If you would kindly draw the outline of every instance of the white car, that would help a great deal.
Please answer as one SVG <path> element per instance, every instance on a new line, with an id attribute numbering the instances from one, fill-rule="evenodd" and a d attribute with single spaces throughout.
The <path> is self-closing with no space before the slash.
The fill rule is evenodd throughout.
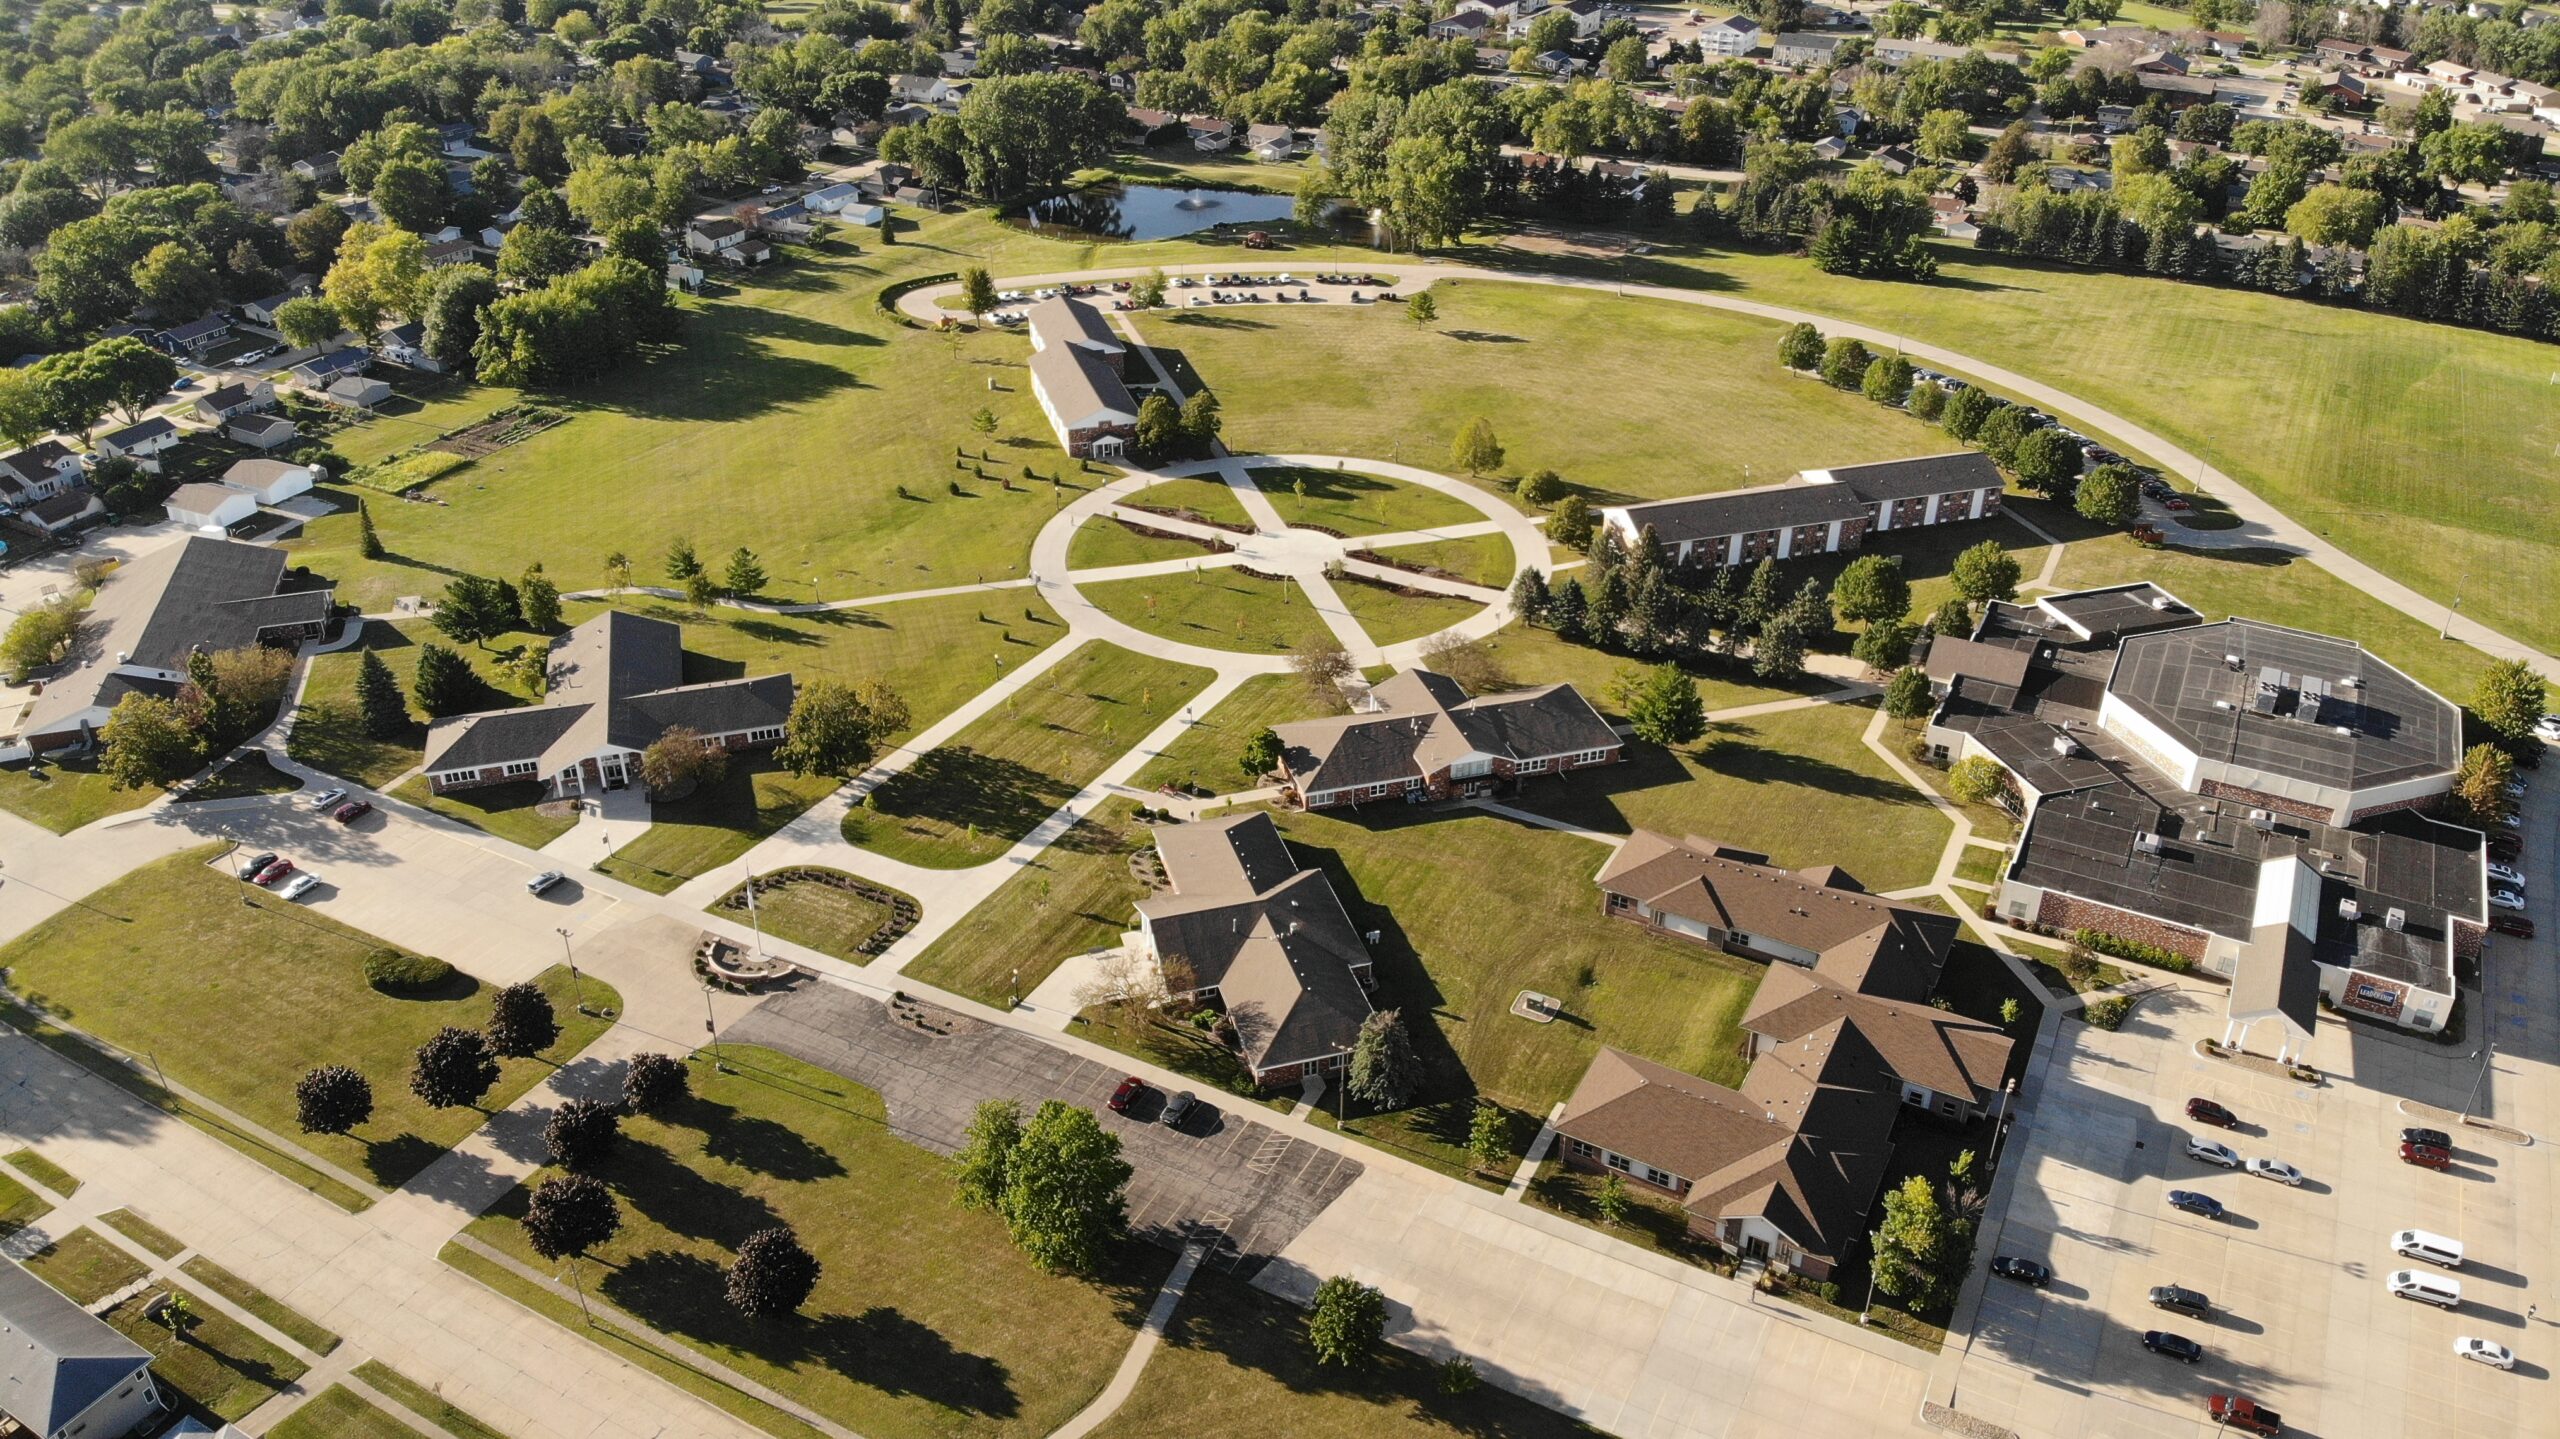
<path id="1" fill-rule="evenodd" d="M 2232 1149 L 2222 1144 L 2199 1137 L 2191 1136 L 2187 1139 L 2186 1150 L 2188 1157 L 2229 1169 L 2237 1169 L 2242 1165 L 2241 1157 Z"/>
<path id="2" fill-rule="evenodd" d="M 307 871 L 295 875 L 276 892 L 287 901 L 297 900 L 320 884 L 319 877 Z"/>
<path id="3" fill-rule="evenodd" d="M 322 791 L 309 799 L 306 803 L 306 808 L 318 812 L 328 812 L 346 798 L 346 790 L 334 787 Z"/>
<path id="4" fill-rule="evenodd" d="M 2501 1370 L 2512 1370 L 2515 1361 L 2513 1352 L 2506 1346 L 2479 1337 L 2463 1336 L 2454 1341 L 2453 1350 L 2457 1357 L 2470 1359 Z"/>
<path id="5" fill-rule="evenodd" d="M 2487 867 L 2487 877 L 2501 885 L 2521 892 L 2526 886 L 2526 878 L 2522 872 L 2508 865 L 2492 861 Z"/>
<path id="6" fill-rule="evenodd" d="M 2546 714 L 2536 724 L 2536 735 L 2546 739 L 2560 739 L 2560 714 Z"/>
<path id="7" fill-rule="evenodd" d="M 2521 894 L 2511 889 L 2499 888 L 2491 890 L 2489 901 L 2492 906 L 2511 911 L 2522 911 L 2527 908 L 2525 901 Z"/>
<path id="8" fill-rule="evenodd" d="M 2300 1185 L 2304 1179 L 2301 1172 L 2289 1164 L 2272 1158 L 2251 1158 L 2245 1165 L 2246 1172 L 2254 1176 L 2275 1181 L 2291 1187 Z"/>

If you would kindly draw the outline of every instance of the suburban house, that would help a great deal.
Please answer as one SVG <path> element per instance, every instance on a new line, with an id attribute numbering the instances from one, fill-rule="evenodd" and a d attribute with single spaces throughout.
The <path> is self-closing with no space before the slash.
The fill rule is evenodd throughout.
<path id="1" fill-rule="evenodd" d="M 337 378 L 352 375 L 362 375 L 371 363 L 371 352 L 359 344 L 320 353 L 293 367 L 290 373 L 295 384 L 306 390 L 323 393 Z"/>
<path id="2" fill-rule="evenodd" d="M 726 217 L 695 219 L 684 233 L 687 252 L 733 267 L 749 266 L 766 262 L 772 254 L 770 245 L 737 219 Z"/>
<path id="3" fill-rule="evenodd" d="M 155 332 L 151 337 L 151 344 L 174 356 L 182 356 L 200 361 L 213 349 L 232 334 L 233 326 L 228 318 L 217 313 L 208 315 L 187 323 Z"/>
<path id="4" fill-rule="evenodd" d="M 63 535 L 90 521 L 104 518 L 107 512 L 103 503 L 93 490 L 83 486 L 60 492 L 19 509 L 12 518 L 27 528 L 53 536 Z"/>
<path id="5" fill-rule="evenodd" d="M 195 482 L 178 486 L 164 501 L 164 512 L 172 522 L 189 529 L 224 532 L 254 514 L 258 508 L 256 499 L 246 492 L 215 482 Z"/>
<path id="6" fill-rule="evenodd" d="M 1912 61 L 1924 59 L 1950 62 L 1961 59 L 1971 51 L 1970 47 L 1918 39 L 1897 39 L 1880 37 L 1875 41 L 1871 58 L 1873 62 L 1887 68 L 1894 68 Z M 2007 58 L 1995 54 L 1990 58 L 2001 59 Z"/>
<path id="7" fill-rule="evenodd" d="M 382 332 L 377 341 L 376 350 L 383 359 L 402 367 L 440 374 L 445 372 L 445 366 L 424 349 L 423 323 L 412 321 Z"/>
<path id="8" fill-rule="evenodd" d="M 288 558 L 279 549 L 193 535 L 125 562 L 97 593 L 69 669 L 48 681 L 28 712 L 21 739 L 39 753 L 88 743 L 127 692 L 173 696 L 184 680 L 188 655 L 259 645 L 294 646 L 325 633 L 333 599 L 328 590 L 280 591 Z"/>
<path id="9" fill-rule="evenodd" d="M 1986 518 L 1998 513 L 2005 484 L 1994 461 L 1977 451 L 1961 451 L 1942 455 L 1806 471 L 1779 484 L 1623 506 L 1602 507 L 1601 518 L 1631 548 L 1650 530 L 1666 564 L 1718 566 L 1858 551 L 1871 533 Z"/>
<path id="10" fill-rule="evenodd" d="M 264 458 L 247 458 L 235 462 L 225 471 L 221 484 L 249 495 L 260 505 L 271 505 L 309 492 L 318 477 L 315 467 Z"/>
<path id="11" fill-rule="evenodd" d="M 1469 698 L 1453 679 L 1415 668 L 1381 683 L 1372 691 L 1373 710 L 1276 726 L 1282 745 L 1280 769 L 1305 808 L 1312 810 L 1387 798 L 1412 801 L 1516 792 L 1524 778 L 1613 764 L 1624 758 L 1624 741 L 1571 684 L 1556 684 Z"/>
<path id="12" fill-rule="evenodd" d="M 285 305 L 310 293 L 312 288 L 305 282 L 278 293 L 242 304 L 240 309 L 243 316 L 255 324 L 272 329 L 276 324 L 277 312 Z"/>
<path id="13" fill-rule="evenodd" d="M 1168 888 L 1137 903 L 1138 928 L 1123 941 L 1166 973 L 1174 1001 L 1215 1002 L 1233 1026 L 1240 1059 L 1258 1086 L 1280 1085 L 1344 1068 L 1371 1006 L 1372 963 L 1368 948 L 1323 871 L 1298 865 L 1268 812 L 1157 828 L 1152 830 Z"/>
<path id="14" fill-rule="evenodd" d="M 1296 132 L 1290 126 L 1273 124 L 1254 124 L 1247 127 L 1246 140 L 1248 151 L 1259 161 L 1276 162 L 1288 160 L 1294 152 L 1297 141 Z"/>
<path id="15" fill-rule="evenodd" d="M 1607 7 L 1599 0 L 1568 0 L 1561 5 L 1539 0 L 1521 0 L 1506 26 L 1506 33 L 1513 39 L 1524 38 L 1537 19 L 1552 11 L 1560 10 L 1574 18 L 1574 39 L 1587 39 L 1597 34 L 1605 20 Z"/>
<path id="16" fill-rule="evenodd" d="M 281 415 L 252 413 L 240 415 L 222 426 L 224 436 L 236 442 L 261 451 L 271 451 L 293 442 L 300 436 L 295 422 Z"/>
<path id="17" fill-rule="evenodd" d="M 100 435 L 93 443 L 98 454 L 109 459 L 130 459 L 145 470 L 157 473 L 160 467 L 157 456 L 181 443 L 183 435 L 168 419 L 155 416 L 140 423 Z"/>
<path id="18" fill-rule="evenodd" d="M 53 496 L 83 481 L 86 472 L 81 457 L 57 440 L 50 439 L 0 458 L 0 503 L 26 503 Z"/>
<path id="19" fill-rule="evenodd" d="M 39 1439 L 117 1439 L 141 1430 L 161 1417 L 165 1406 L 150 1371 L 150 1353 L 12 1260 L 0 1259 L 0 1360 L 0 1409 L 20 1430 Z"/>
<path id="20" fill-rule="evenodd" d="M 318 184 L 326 184 L 336 181 L 340 177 L 341 159 L 339 152 L 331 151 L 314 155 L 295 162 L 289 167 L 295 175 Z"/>
<path id="21" fill-rule="evenodd" d="M 1473 9 L 1461 9 L 1448 16 L 1432 22 L 1427 29 L 1428 37 L 1434 39 L 1464 39 L 1472 42 L 1487 38 L 1495 33 L 1497 26 L 1492 16 L 1481 10 Z"/>
<path id="22" fill-rule="evenodd" d="M 1223 152 L 1232 146 L 1236 128 L 1232 122 L 1216 116 L 1197 116 L 1185 118 L 1186 133 L 1196 151 L 1203 153 Z"/>
<path id="23" fill-rule="evenodd" d="M 2453 1011 L 2458 961 L 2477 955 L 2487 927 L 2485 843 L 2479 832 L 2424 815 L 2452 786 L 2463 749 L 2459 709 L 2351 641 L 2241 618 L 2211 624 L 2156 586 L 2140 583 L 1992 605 L 1970 638 L 1933 640 L 1926 664 L 1940 700 L 1926 737 L 1948 759 L 1983 756 L 2002 766 L 2024 826 L 1995 900 L 1999 918 L 2069 932 L 2093 930 L 2176 954 L 2232 982 L 2232 1042 L 2259 1018 L 2278 1018 L 2286 1053 L 2310 1036 L 2319 1002 L 2419 1031 L 2441 1030 Z"/>
<path id="24" fill-rule="evenodd" d="M 1168 132 L 1181 123 L 1181 117 L 1171 112 L 1129 104 L 1124 107 L 1127 122 L 1143 143 L 1152 144 L 1169 137 Z"/>
<path id="25" fill-rule="evenodd" d="M 552 647 L 546 696 L 535 706 L 462 715 L 436 721 L 427 737 L 424 771 L 435 793 L 508 782 L 538 783 L 548 797 L 622 788 L 641 781 L 641 753 L 675 726 L 694 730 L 706 746 L 739 752 L 779 743 L 796 691 L 788 674 L 686 684 L 679 625 L 611 609 L 573 628 Z"/>
<path id="26" fill-rule="evenodd" d="M 1611 1048 L 1596 1057 L 1556 1122 L 1566 1164 L 1594 1172 L 1615 1172 L 1680 1200 L 1693 1232 L 1744 1258 L 1767 1260 L 1820 1281 L 1861 1235 L 1888 1166 L 1896 1122 L 1912 1111 L 1961 1125 L 2000 1111 L 2012 1042 L 2000 1029 L 1927 1004 L 1959 927 L 1953 917 L 1871 896 L 1837 868 L 1780 871 L 1755 855 L 1695 838 L 1679 841 L 1640 829 L 1597 876 L 1607 914 L 1772 963 L 1741 1020 L 1753 1061 L 1739 1089 L 1730 1089 Z"/>
<path id="27" fill-rule="evenodd" d="M 1829 64 L 1848 37 L 1840 35 L 1809 33 L 1781 33 L 1773 41 L 1773 58 L 1778 65 L 1791 68 L 1812 68 Z"/>
<path id="28" fill-rule="evenodd" d="M 262 381 L 248 384 L 237 382 L 225 384 L 196 399 L 193 409 L 199 418 L 218 424 L 238 416 L 273 408 L 276 403 L 272 385 Z"/>
<path id="29" fill-rule="evenodd" d="M 1127 349 L 1098 310 L 1078 298 L 1059 296 L 1034 304 L 1025 316 L 1034 352 L 1029 366 L 1035 395 L 1067 453 L 1078 458 L 1117 459 L 1135 434 L 1138 403 L 1126 387 L 1124 373 Z"/>
<path id="30" fill-rule="evenodd" d="M 372 408 L 390 400 L 394 393 L 392 386 L 383 380 L 360 374 L 346 374 L 333 379 L 322 392 L 322 398 L 335 405 L 354 408 Z"/>
<path id="31" fill-rule="evenodd" d="M 1698 33 L 1698 43 L 1706 56 L 1717 58 L 1739 58 L 1748 55 L 1764 42 L 1765 33 L 1757 23 L 1746 15 L 1735 15 L 1703 26 Z"/>

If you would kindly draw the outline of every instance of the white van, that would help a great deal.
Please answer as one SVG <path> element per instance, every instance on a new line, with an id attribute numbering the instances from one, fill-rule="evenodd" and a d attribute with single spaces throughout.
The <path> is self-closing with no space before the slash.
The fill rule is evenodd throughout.
<path id="1" fill-rule="evenodd" d="M 2388 1288 L 2394 1296 L 2431 1304 L 2450 1310 L 2458 1307 L 2462 1299 L 2459 1281 L 2413 1270 L 2393 1271 L 2387 1278 Z"/>
<path id="2" fill-rule="evenodd" d="M 2464 1247 L 2460 1241 L 2419 1229 L 2406 1229 L 2395 1232 L 2390 1239 L 2390 1246 L 2395 1253 L 2403 1257 L 2418 1259 L 2448 1268 L 2459 1268 L 2463 1265 Z"/>

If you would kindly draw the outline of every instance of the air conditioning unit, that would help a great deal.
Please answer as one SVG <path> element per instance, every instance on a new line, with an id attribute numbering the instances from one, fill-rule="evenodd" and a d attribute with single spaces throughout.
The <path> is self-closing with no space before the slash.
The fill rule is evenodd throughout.
<path id="1" fill-rule="evenodd" d="M 2404 932 L 2406 925 L 2406 910 L 2395 905 L 2387 910 L 2384 919 L 2385 928 L 2394 932 Z"/>
<path id="2" fill-rule="evenodd" d="M 2174 601 L 2166 595 L 2155 595 L 2149 599 L 2148 606 L 2156 612 L 2167 612 L 2176 607 Z"/>
<path id="3" fill-rule="evenodd" d="M 2226 665 L 2233 670 L 2239 670 L 2244 668 L 2245 662 L 2242 656 L 2236 653 L 2226 653 L 2223 658 Z"/>
<path id="4" fill-rule="evenodd" d="M 2275 827 L 2275 817 L 2270 810 L 2261 808 L 2249 810 L 2249 821 L 2254 828 L 2263 833 L 2272 833 Z"/>
<path id="5" fill-rule="evenodd" d="M 2079 747 L 2071 737 L 2065 734 L 2056 734 L 2052 740 L 2052 750 L 2058 756 L 2066 758 L 2079 754 Z"/>
<path id="6" fill-rule="evenodd" d="M 2361 912 L 2359 902 L 2352 897 L 2342 897 L 2338 903 L 2337 910 L 2340 918 L 2350 923 L 2358 922 Z"/>
<path id="7" fill-rule="evenodd" d="M 2145 830 L 2135 832 L 2134 845 L 2138 852 L 2155 855 L 2161 854 L 2161 840 L 2157 833 Z"/>

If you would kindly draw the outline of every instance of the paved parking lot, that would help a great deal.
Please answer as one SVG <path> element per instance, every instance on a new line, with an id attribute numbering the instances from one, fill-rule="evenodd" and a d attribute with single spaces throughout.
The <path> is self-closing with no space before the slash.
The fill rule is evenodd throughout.
<path id="1" fill-rule="evenodd" d="M 1124 1073 L 1022 1034 L 929 1007 L 888 1005 L 835 985 L 810 985 L 769 999 L 723 1033 L 724 1041 L 768 1046 L 882 1093 L 894 1128 L 911 1141 L 947 1155 L 958 1149 L 977 1104 L 994 1097 L 1018 1100 L 1027 1110 L 1050 1098 L 1090 1108 L 1121 1141 L 1134 1173 L 1127 1190 L 1132 1232 L 1168 1247 L 1209 1238 L 1211 1263 L 1250 1279 L 1363 1172 L 1358 1161 L 1250 1121 L 1255 1106 L 1229 1095 L 1207 1094 L 1208 1109 L 1176 1132 L 1156 1122 L 1162 1096 L 1151 1096 L 1119 1116 L 1104 1107 Z"/>

